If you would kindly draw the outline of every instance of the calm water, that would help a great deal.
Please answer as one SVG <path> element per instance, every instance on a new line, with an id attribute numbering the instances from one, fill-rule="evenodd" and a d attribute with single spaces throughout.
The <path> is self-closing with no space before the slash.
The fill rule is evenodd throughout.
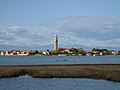
<path id="1" fill-rule="evenodd" d="M 60 57 L 56 56 L 23 56 L 19 57 L 15 56 L 8 56 L 4 57 L 6 56 L 1 56 L 0 59 L 0 65 L 37 65 L 52 64 L 120 64 L 120 56 L 94 56 L 96 57 L 90 56 L 79 56 L 81 57 L 77 56 L 58 56 Z"/>
<path id="2" fill-rule="evenodd" d="M 0 79 L 0 90 L 120 90 L 120 83 L 116 83 L 109 81 L 101 80 L 85 79 L 81 79 L 75 78 L 77 79 L 69 78 L 60 78 L 44 79 L 39 78 L 23 77 L 19 77 L 17 78 L 12 78 L 4 79 Z"/>
<path id="3" fill-rule="evenodd" d="M 26 76 L 22 77 L 24 76 L 16 78 L 14 78 L 0 79 L 0 90 L 120 90 L 120 83 L 110 82 L 112 81 L 100 80 L 88 79 L 70 78 L 54 78 L 50 79 L 46 78 L 47 79 L 27 77 Z M 55 56 L 24 56 L 20 57 L 10 56 L 5 57 L 4 56 L 0 57 L 0 65 L 32 65 L 55 64 L 120 64 L 120 56 L 95 56 L 97 57 L 89 56 L 79 56 L 81 57 L 75 56 L 59 56 L 61 57 Z"/>

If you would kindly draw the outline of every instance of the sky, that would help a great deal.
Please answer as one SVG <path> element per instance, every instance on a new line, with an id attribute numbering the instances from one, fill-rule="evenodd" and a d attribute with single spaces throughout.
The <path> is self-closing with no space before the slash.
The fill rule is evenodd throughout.
<path id="1" fill-rule="evenodd" d="M 61 47 L 66 48 L 66 47 L 70 48 L 72 47 L 89 49 L 96 48 L 102 48 L 115 49 L 120 50 L 120 35 L 119 37 L 120 31 L 120 10 L 119 12 L 120 6 L 120 0 L 0 0 L 0 49 L 43 49 L 53 49 L 54 37 L 55 34 L 58 34 L 59 42 L 59 47 Z"/>

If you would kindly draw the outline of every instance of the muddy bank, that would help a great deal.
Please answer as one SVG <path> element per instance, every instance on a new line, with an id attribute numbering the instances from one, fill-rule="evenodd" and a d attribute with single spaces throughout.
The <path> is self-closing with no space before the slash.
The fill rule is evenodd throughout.
<path id="1" fill-rule="evenodd" d="M 24 66 L 26 65 L 18 66 L 0 66 L 0 78 L 5 78 L 16 77 L 24 75 L 29 75 L 35 78 L 84 78 L 101 79 L 108 80 L 118 82 L 120 82 L 120 64 L 115 65 L 117 64 L 101 65 L 99 64 L 95 65 L 93 64 L 89 65 L 91 64 L 88 64 L 84 65 L 32 65 Z"/>

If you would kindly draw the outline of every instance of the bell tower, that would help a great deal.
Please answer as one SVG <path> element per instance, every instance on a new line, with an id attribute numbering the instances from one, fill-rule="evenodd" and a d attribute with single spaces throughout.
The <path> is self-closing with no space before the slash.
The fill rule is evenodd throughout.
<path id="1" fill-rule="evenodd" d="M 58 51 L 58 38 L 57 34 L 55 34 L 54 43 L 54 50 L 57 51 Z"/>

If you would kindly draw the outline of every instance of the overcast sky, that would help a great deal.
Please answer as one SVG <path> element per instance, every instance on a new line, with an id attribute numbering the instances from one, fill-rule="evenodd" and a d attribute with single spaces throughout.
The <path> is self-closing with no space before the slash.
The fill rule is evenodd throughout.
<path id="1" fill-rule="evenodd" d="M 4 49 L 7 47 L 15 46 L 20 47 L 25 47 L 39 49 L 46 49 L 47 47 L 51 49 L 53 48 L 54 34 L 56 33 L 58 34 L 59 42 L 59 47 L 63 47 L 92 48 L 96 47 L 97 48 L 103 48 L 120 49 L 120 0 L 0 0 L 0 49 Z"/>

